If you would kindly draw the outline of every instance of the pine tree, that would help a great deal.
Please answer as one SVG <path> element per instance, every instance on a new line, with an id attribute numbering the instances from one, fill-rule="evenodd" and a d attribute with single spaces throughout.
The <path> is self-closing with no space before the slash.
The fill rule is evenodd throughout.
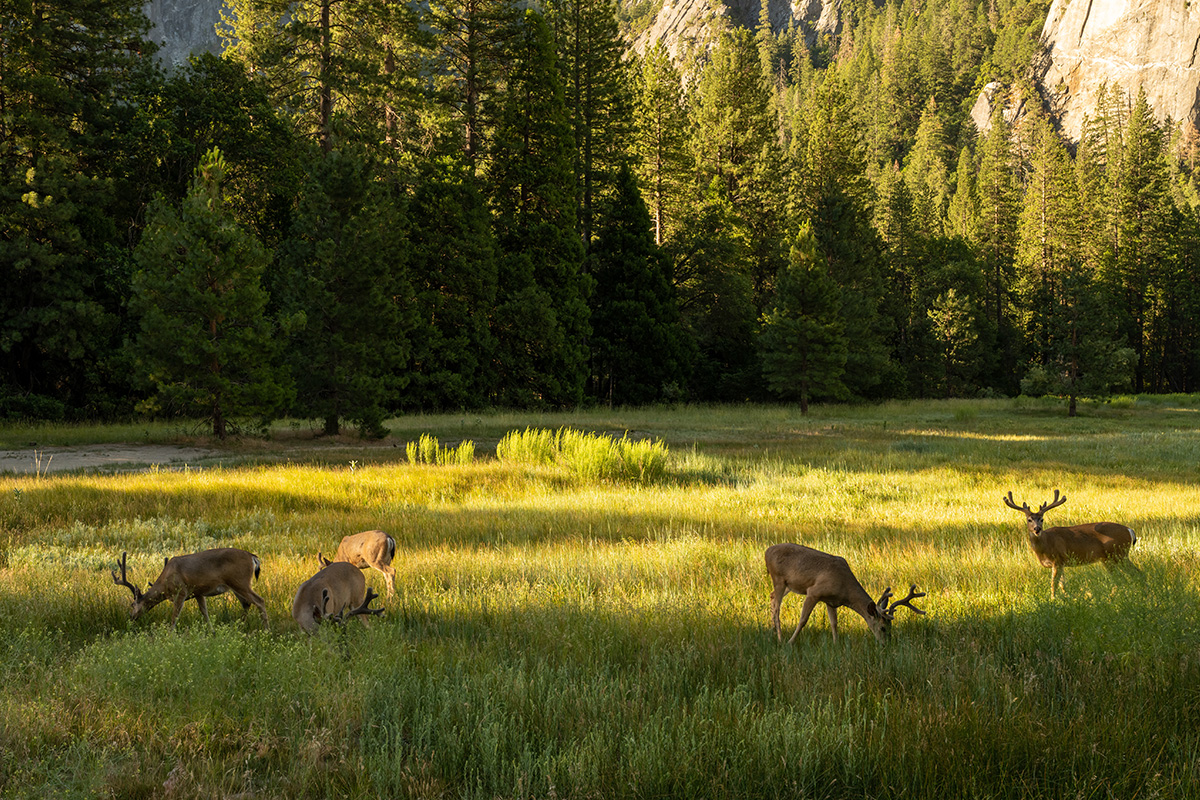
<path id="1" fill-rule="evenodd" d="M 412 291 L 407 272 L 407 244 L 397 212 L 371 176 L 367 159 L 344 151 L 335 151 L 314 161 L 300 198 L 289 238 L 281 245 L 284 285 L 278 288 L 287 313 L 305 320 L 293 340 L 290 358 L 298 390 L 297 405 L 301 416 L 323 419 L 325 435 L 338 435 L 342 418 L 355 423 L 363 436 L 377 438 L 387 434 L 382 424 L 387 412 L 398 405 L 397 391 L 410 350 L 409 323 L 402 310 L 412 307 Z"/>
<path id="2" fill-rule="evenodd" d="M 1016 367 L 1016 337 L 1008 314 L 1010 309 L 1009 288 L 1012 281 L 1016 239 L 1017 199 L 1010 128 L 998 107 L 992 118 L 988 133 L 980 147 L 980 166 L 977 183 L 980 212 L 978 231 L 978 242 L 988 283 L 987 292 L 992 322 L 998 334 L 1002 374 L 1011 374 Z"/>
<path id="3" fill-rule="evenodd" d="M 955 174 L 955 189 L 947 213 L 947 233 L 952 236 L 957 236 L 968 242 L 978 242 L 980 211 L 979 200 L 975 186 L 975 172 L 973 155 L 969 147 L 963 147 L 960 153 Z"/>
<path id="4" fill-rule="evenodd" d="M 679 396 L 686 385 L 691 343 L 684 337 L 675 290 L 671 283 L 669 263 L 650 235 L 649 215 L 630 170 L 626 167 L 618 175 L 616 192 L 603 206 L 596 238 L 589 255 L 590 273 L 596 282 L 592 302 L 592 349 L 593 395 L 611 405 L 642 404 Z"/>
<path id="5" fill-rule="evenodd" d="M 264 314 L 268 297 L 260 282 L 269 254 L 262 245 L 233 221 L 220 187 L 227 169 L 219 151 L 212 150 L 202 159 L 191 189 L 178 210 L 161 201 L 152 209 L 146 231 L 134 252 L 139 269 L 133 280 L 133 305 L 141 320 L 141 332 L 133 349 L 143 374 L 156 389 L 162 410 L 172 413 L 195 414 L 209 421 L 214 437 L 226 438 L 232 419 L 254 417 L 267 421 L 285 409 L 292 390 L 284 372 L 275 363 L 277 347 L 272 326 Z"/>
<path id="6" fill-rule="evenodd" d="M 530 8 L 513 43 L 506 90 L 493 139 L 488 178 L 499 256 L 497 300 L 493 328 L 497 336 L 498 403 L 520 406 L 568 406 L 581 402 L 586 378 L 589 282 L 582 272 L 583 250 L 576 228 L 572 130 L 560 84 L 551 34 L 542 16 Z"/>
<path id="7" fill-rule="evenodd" d="M 774 307 L 764 316 L 760 339 L 764 375 L 772 392 L 781 397 L 798 399 L 802 414 L 807 414 L 811 398 L 845 399 L 849 393 L 844 380 L 848 350 L 840 309 L 839 291 L 821 260 L 811 226 L 802 227 L 791 246 L 788 267 L 780 275 Z"/>
<path id="8" fill-rule="evenodd" d="M 1080 211 L 1076 184 L 1067 153 L 1057 133 L 1046 118 L 1037 113 L 1029 119 L 1031 166 L 1019 217 L 1018 240 L 1015 263 L 1016 285 L 1022 325 L 1034 363 L 1044 363 L 1049 338 L 1044 311 L 1055 303 L 1061 290 L 1061 276 L 1070 264 L 1082 262 L 1077 234 Z"/>
<path id="9" fill-rule="evenodd" d="M 574 135 L 574 164 L 578 227 L 585 249 L 590 246 L 595 225 L 594 217 L 597 205 L 612 186 L 617 173 L 628 157 L 627 143 L 632 133 L 633 102 L 630 75 L 624 59 L 624 46 L 616 22 L 617 6 L 615 0 L 547 0 L 547 20 L 554 32 L 566 106 Z"/>
<path id="10" fill-rule="evenodd" d="M 1116 247 L 1105 279 L 1121 302 L 1121 332 L 1138 356 L 1133 388 L 1139 392 L 1149 388 L 1148 339 L 1158 310 L 1152 299 L 1160 289 L 1159 278 L 1168 269 L 1165 243 L 1170 235 L 1171 209 L 1163 132 L 1154 117 L 1143 90 L 1140 90 L 1129 118 L 1118 165 L 1110 188 Z"/>
<path id="11" fill-rule="evenodd" d="M 912 192 L 916 214 L 922 229 L 931 234 L 941 234 L 951 191 L 947 164 L 951 155 L 946 138 L 945 130 L 936 101 L 931 96 L 921 116 L 915 143 L 905 159 L 904 177 Z"/>
<path id="12" fill-rule="evenodd" d="M 1067 396 L 1068 416 L 1076 416 L 1078 398 L 1104 396 L 1114 388 L 1128 386 L 1134 372 L 1136 356 L 1132 349 L 1125 347 L 1102 291 L 1090 271 L 1071 265 L 1062 273 L 1061 292 L 1056 302 L 1045 310 L 1049 317 L 1047 326 L 1051 332 L 1045 364 L 1032 367 L 1021 383 L 1022 393 L 1037 395 L 1051 393 Z"/>
<path id="13" fill-rule="evenodd" d="M 642 57 L 636 85 L 635 167 L 642 189 L 650 208 L 656 244 L 662 245 L 678 224 L 682 204 L 690 190 L 690 180 L 694 168 L 687 145 L 688 125 L 687 109 L 682 98 L 682 87 L 679 75 L 661 42 L 647 47 Z"/>
<path id="14" fill-rule="evenodd" d="M 409 204 L 411 267 L 416 294 L 417 327 L 412 337 L 413 351 L 409 385 L 404 394 L 405 405 L 416 410 L 474 408 L 485 404 L 495 391 L 496 377 L 494 370 L 497 344 L 491 326 L 491 310 L 497 305 L 497 251 L 484 198 L 477 191 L 468 165 L 448 160 L 431 165 L 422 177 Z"/>
<path id="15" fill-rule="evenodd" d="M 848 345 L 846 383 L 853 395 L 868 396 L 890 376 L 891 368 L 885 344 L 889 331 L 888 321 L 878 311 L 883 292 L 880 259 L 882 245 L 871 223 L 871 187 L 865 176 L 865 155 L 857 124 L 838 79 L 828 74 L 824 83 L 814 95 L 808 109 L 810 120 L 809 134 L 795 157 L 798 186 L 791 195 L 799 200 L 795 213 L 799 219 L 810 219 L 820 255 L 841 292 L 841 312 Z"/>
<path id="16" fill-rule="evenodd" d="M 0 295 L 0 401 L 61 416 L 68 408 L 88 415 L 129 414 L 131 390 L 119 357 L 131 266 L 127 236 L 139 227 L 144 197 L 139 174 L 130 174 L 145 147 L 139 114 L 161 81 L 154 68 L 153 45 L 145 41 L 149 26 L 140 2 L 128 0 L 7 3 L 0 14 L 0 279 L 6 288 Z"/>
<path id="17" fill-rule="evenodd" d="M 411 8 L 406 4 L 369 0 L 229 0 L 230 14 L 223 14 L 226 54 L 244 65 L 246 71 L 263 76 L 276 108 L 287 109 L 300 136 L 315 143 L 324 154 L 334 150 L 336 139 L 351 141 L 360 146 L 383 146 L 385 154 L 403 149 L 420 136 L 423 80 L 421 66 L 427 44 Z"/>

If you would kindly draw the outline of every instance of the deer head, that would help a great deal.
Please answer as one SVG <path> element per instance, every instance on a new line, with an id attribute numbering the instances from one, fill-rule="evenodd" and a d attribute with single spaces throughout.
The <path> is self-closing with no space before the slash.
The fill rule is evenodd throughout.
<path id="1" fill-rule="evenodd" d="M 889 586 L 878 600 L 868 608 L 868 612 L 865 618 L 869 627 L 880 642 L 886 644 L 890 636 L 891 624 L 894 620 L 896 611 L 901 607 L 906 607 L 918 614 L 923 615 L 927 613 L 913 605 L 910 601 L 926 596 L 927 592 L 916 592 L 916 584 L 912 584 L 908 595 L 903 599 L 889 603 L 894 594 Z"/>
<path id="2" fill-rule="evenodd" d="M 1015 503 L 1011 490 L 1004 499 L 1005 505 L 1026 515 L 1028 532 L 1033 535 L 1039 535 L 1043 529 L 1043 517 L 1044 513 L 1065 503 L 1067 499 L 1065 495 L 1060 498 L 1059 490 L 1055 489 L 1053 500 L 1048 503 L 1043 503 L 1035 513 L 1026 502 L 1019 506 Z"/>

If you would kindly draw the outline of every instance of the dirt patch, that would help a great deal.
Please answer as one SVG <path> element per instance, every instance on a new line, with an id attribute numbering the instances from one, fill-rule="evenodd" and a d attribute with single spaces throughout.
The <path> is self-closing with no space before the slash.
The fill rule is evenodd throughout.
<path id="1" fill-rule="evenodd" d="M 186 446 L 168 445 L 138 445 L 112 444 L 69 447 L 50 447 L 15 450 L 0 450 L 0 473 L 40 474 L 73 470 L 134 471 L 159 466 L 166 468 L 181 468 L 185 465 L 222 456 L 218 451 Z"/>

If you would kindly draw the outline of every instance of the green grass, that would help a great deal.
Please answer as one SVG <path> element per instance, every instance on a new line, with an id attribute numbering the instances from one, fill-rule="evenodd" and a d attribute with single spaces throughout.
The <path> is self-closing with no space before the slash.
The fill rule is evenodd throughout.
<path id="1" fill-rule="evenodd" d="M 541 415 L 435 415 L 392 420 L 392 444 L 312 443 L 311 457 L 298 455 L 285 429 L 269 444 L 231 443 L 227 466 L 178 472 L 0 478 L 0 797 L 373 797 L 1188 798 L 1200 795 L 1200 496 L 1200 397 L 1138 398 L 1085 406 L 1074 420 L 1052 401 L 971 401 L 818 407 L 807 418 L 788 407 L 733 406 Z M 900 612 L 889 647 L 879 647 L 856 614 L 844 611 L 838 643 L 818 612 L 793 647 L 778 644 L 769 628 L 765 546 L 792 540 L 844 555 L 870 593 L 918 583 L 927 617 Z M 213 598 L 207 627 L 191 601 L 172 631 L 166 604 L 132 624 L 125 614 L 129 596 L 107 574 L 125 550 L 132 582 L 153 579 L 165 555 L 219 545 L 245 546 L 264 560 L 259 590 L 272 618 L 266 631 L 231 599 Z M 289 617 L 292 593 L 346 533 L 378 527 L 397 538 L 396 595 L 384 617 L 303 636 Z M 482 446 L 470 463 L 409 463 L 403 441 L 492 442 L 525 429 L 582 431 L 595 441 L 660 441 L 666 454 L 662 475 L 650 482 L 608 479 L 557 461 L 495 460 Z M 1049 572 L 1037 565 L 1023 540 L 1023 519 L 1000 502 L 1007 490 L 1033 504 L 1048 499 L 1058 487 L 1070 500 L 1047 516 L 1052 525 L 1109 518 L 1135 527 L 1144 583 L 1092 566 L 1067 570 L 1065 599 L 1049 601 Z M 785 600 L 783 625 L 795 627 L 799 598 Z M 103 429 L 80 429 L 88 441 L 104 441 Z"/>

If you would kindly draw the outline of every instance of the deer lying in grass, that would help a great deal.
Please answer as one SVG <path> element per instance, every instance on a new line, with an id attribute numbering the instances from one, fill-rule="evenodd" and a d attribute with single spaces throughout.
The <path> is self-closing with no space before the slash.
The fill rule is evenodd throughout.
<path id="1" fill-rule="evenodd" d="M 1043 527 L 1044 513 L 1065 503 L 1067 498 L 1054 489 L 1054 500 L 1042 504 L 1035 513 L 1026 502 L 1019 506 L 1015 503 L 1011 490 L 1003 500 L 1007 506 L 1025 514 L 1030 547 L 1042 566 L 1051 568 L 1051 599 L 1055 597 L 1056 589 L 1062 587 L 1063 567 L 1101 562 L 1110 570 L 1115 566 L 1121 566 L 1136 573 L 1141 573 L 1127 558 L 1130 549 L 1137 540 L 1135 532 L 1127 526 L 1111 522 L 1088 523 L 1067 527 Z"/>
<path id="2" fill-rule="evenodd" d="M 366 614 L 381 614 L 384 608 L 372 609 L 367 607 L 378 595 L 367 587 L 362 571 L 357 567 L 347 562 L 328 562 L 326 566 L 299 587 L 293 601 L 292 615 L 301 628 L 311 634 L 322 621 L 342 622 L 349 617 Z"/>
<path id="3" fill-rule="evenodd" d="M 383 574 L 386 586 L 386 595 L 389 599 L 394 593 L 394 570 L 391 565 L 396 551 L 396 544 L 394 538 L 380 530 L 370 530 L 347 536 L 343 538 L 333 559 L 326 559 L 319 551 L 318 560 L 322 566 L 337 562 L 347 562 L 362 570 L 371 567 Z"/>
<path id="4" fill-rule="evenodd" d="M 185 600 L 195 598 L 205 622 L 209 621 L 206 599 L 229 591 L 235 595 L 243 607 L 243 617 L 253 603 L 261 612 L 264 628 L 267 624 L 267 613 L 264 600 L 251 589 L 251 581 L 259 576 L 261 563 L 257 555 L 235 548 L 218 548 L 165 559 L 163 569 L 156 580 L 143 592 L 127 580 L 127 553 L 123 553 L 118 563 L 121 573 L 119 580 L 114 569 L 112 575 L 114 583 L 129 588 L 134 597 L 129 612 L 130 618 L 136 620 L 146 611 L 163 601 L 170 599 L 173 605 L 171 621 L 174 628 Z"/>
<path id="5" fill-rule="evenodd" d="M 778 639 L 782 640 L 780 614 L 781 601 L 789 591 L 805 595 L 799 622 L 788 643 L 793 643 L 818 602 L 825 602 L 834 642 L 837 637 L 837 609 L 844 605 L 861 615 L 878 641 L 886 645 L 896 610 L 903 605 L 918 614 L 926 613 L 911 604 L 912 600 L 926 596 L 924 592 L 918 593 L 914 583 L 907 597 L 888 605 L 892 592 L 890 586 L 877 601 L 873 601 L 853 574 L 844 558 L 797 544 L 784 543 L 771 546 L 765 552 L 766 567 L 773 584 L 771 599 L 772 622 Z"/>

